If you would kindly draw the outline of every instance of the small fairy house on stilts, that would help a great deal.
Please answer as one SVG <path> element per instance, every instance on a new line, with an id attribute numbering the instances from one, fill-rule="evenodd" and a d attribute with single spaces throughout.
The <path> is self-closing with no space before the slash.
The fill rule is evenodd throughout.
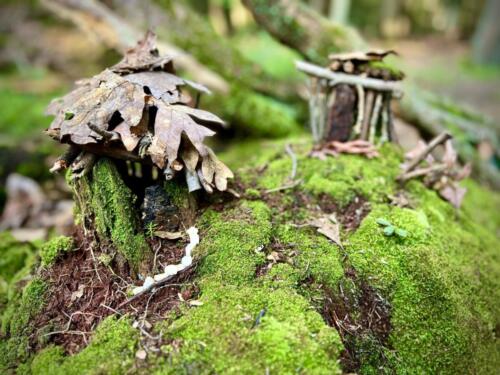
<path id="1" fill-rule="evenodd" d="M 309 105 L 310 111 L 310 125 L 314 140 L 323 152 L 333 154 L 340 152 L 362 153 L 368 156 L 374 156 L 375 150 L 373 144 L 387 142 L 397 142 L 392 119 L 391 100 L 402 96 L 400 81 L 405 76 L 399 71 L 390 67 L 382 61 L 385 57 L 395 51 L 373 51 L 365 53 L 361 52 L 339 54 L 333 54 L 329 56 L 330 63 L 328 67 L 322 67 L 306 62 L 297 62 L 297 68 L 310 76 L 309 86 L 310 90 Z"/>

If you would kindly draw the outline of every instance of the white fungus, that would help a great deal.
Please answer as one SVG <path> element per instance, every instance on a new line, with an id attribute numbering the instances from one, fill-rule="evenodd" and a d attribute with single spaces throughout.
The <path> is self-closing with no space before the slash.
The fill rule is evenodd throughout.
<path id="1" fill-rule="evenodd" d="M 135 287 L 132 291 L 133 295 L 141 293 L 150 289 L 154 286 L 155 282 L 159 282 L 170 276 L 174 275 L 190 266 L 192 263 L 192 252 L 199 243 L 200 239 L 199 240 L 198 229 L 194 227 L 190 227 L 186 232 L 189 237 L 189 242 L 185 249 L 185 254 L 181 260 L 180 264 L 173 264 L 165 266 L 164 272 L 153 276 L 153 277 L 148 276 L 145 280 L 143 286 Z"/>

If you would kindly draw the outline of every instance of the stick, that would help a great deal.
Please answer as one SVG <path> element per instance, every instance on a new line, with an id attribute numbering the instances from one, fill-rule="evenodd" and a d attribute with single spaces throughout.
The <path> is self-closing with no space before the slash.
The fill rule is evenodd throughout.
<path id="1" fill-rule="evenodd" d="M 70 145 L 70 146 L 65 152 L 65 153 L 58 158 L 50 170 L 51 173 L 56 173 L 60 171 L 69 167 L 76 159 L 82 150 L 80 149 L 74 145 Z"/>
<path id="2" fill-rule="evenodd" d="M 387 102 L 386 95 L 384 95 L 381 112 L 381 131 L 380 142 L 383 143 L 389 141 L 389 126 L 388 122 L 389 122 L 387 107 Z"/>
<path id="3" fill-rule="evenodd" d="M 388 140 L 391 142 L 395 143 L 399 143 L 398 140 L 397 135 L 395 131 L 393 117 L 391 106 L 391 103 L 392 97 L 390 93 L 387 93 L 385 97 L 386 103 L 385 112 L 386 110 L 387 118 L 387 126 Z"/>
<path id="4" fill-rule="evenodd" d="M 429 173 L 445 170 L 446 166 L 443 164 L 439 164 L 430 167 L 414 170 L 410 172 L 404 173 L 397 177 L 398 180 L 404 182 L 410 179 L 421 176 L 431 174 Z"/>
<path id="5" fill-rule="evenodd" d="M 372 90 L 367 90 L 366 93 L 366 99 L 365 104 L 364 115 L 361 132 L 361 139 L 364 140 L 368 140 L 369 134 L 370 117 L 371 115 L 375 94 Z"/>
<path id="6" fill-rule="evenodd" d="M 307 62 L 300 61 L 296 61 L 296 65 L 297 69 L 307 74 L 327 79 L 327 80 L 331 81 L 331 85 L 342 83 L 353 85 L 360 85 L 364 87 L 378 91 L 388 91 L 393 92 L 398 97 L 403 94 L 401 84 L 397 81 L 387 81 L 366 77 L 335 72 Z"/>
<path id="7" fill-rule="evenodd" d="M 311 77 L 309 81 L 309 87 L 310 93 L 309 104 L 310 122 L 310 126 L 314 142 L 317 142 L 321 139 L 318 137 L 318 126 L 316 113 L 318 104 L 318 90 L 317 86 L 319 85 L 317 78 Z"/>
<path id="8" fill-rule="evenodd" d="M 202 188 L 199 181 L 197 173 L 189 170 L 186 167 L 185 173 L 186 181 L 188 188 L 188 190 L 191 194 L 191 192 L 199 190 Z"/>
<path id="9" fill-rule="evenodd" d="M 120 139 L 120 135 L 116 132 L 114 132 L 99 128 L 98 126 L 92 123 L 88 123 L 88 127 L 93 131 L 104 138 L 107 141 L 111 141 L 118 140 Z"/>
<path id="10" fill-rule="evenodd" d="M 413 159 L 408 165 L 405 169 L 403 175 L 413 170 L 421 161 L 425 159 L 427 155 L 431 153 L 438 145 L 443 143 L 447 140 L 452 138 L 451 134 L 447 133 L 448 132 L 443 132 L 433 139 L 420 154 Z"/>
<path id="11" fill-rule="evenodd" d="M 381 108 L 383 94 L 381 93 L 377 93 L 375 98 L 375 102 L 372 114 L 371 115 L 370 121 L 369 142 L 374 143 L 376 131 L 377 126 Z"/>
<path id="12" fill-rule="evenodd" d="M 78 159 L 74 162 L 71 169 L 73 173 L 72 178 L 78 178 L 83 176 L 87 174 L 91 170 L 95 163 L 97 159 L 97 155 L 92 153 L 84 152 L 79 155 Z"/>
<path id="13" fill-rule="evenodd" d="M 355 137 L 357 137 L 361 135 L 361 129 L 363 121 L 364 116 L 365 94 L 363 87 L 360 85 L 356 85 L 357 95 L 357 117 L 355 125 L 353 130 Z"/>
<path id="14" fill-rule="evenodd" d="M 266 194 L 269 193 L 281 191 L 283 190 L 295 188 L 297 186 L 302 183 L 302 180 L 300 179 L 298 180 L 297 180 L 292 183 L 275 188 L 266 190 L 265 192 Z"/>

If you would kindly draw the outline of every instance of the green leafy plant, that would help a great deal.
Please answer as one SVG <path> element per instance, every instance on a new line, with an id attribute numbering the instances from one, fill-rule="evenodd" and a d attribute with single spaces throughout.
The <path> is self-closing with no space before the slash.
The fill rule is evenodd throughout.
<path id="1" fill-rule="evenodd" d="M 383 232 L 384 235 L 389 237 L 395 235 L 398 237 L 402 238 L 406 238 L 408 236 L 408 232 L 404 229 L 396 226 L 386 219 L 382 218 L 378 218 L 376 221 L 379 225 L 384 227 Z"/>
<path id="2" fill-rule="evenodd" d="M 152 239 L 155 235 L 156 230 L 157 230 L 156 225 L 154 222 L 150 222 L 146 224 L 145 233 L 146 231 L 146 236 Z"/>

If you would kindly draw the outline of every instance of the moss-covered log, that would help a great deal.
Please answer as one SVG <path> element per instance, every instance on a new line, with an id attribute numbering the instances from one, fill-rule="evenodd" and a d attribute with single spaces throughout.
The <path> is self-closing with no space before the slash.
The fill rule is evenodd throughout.
<path id="1" fill-rule="evenodd" d="M 148 334 L 162 339 L 156 342 L 131 325 L 133 320 L 142 319 L 144 313 L 124 317 L 116 313 L 102 321 L 85 348 L 70 357 L 47 336 L 36 346 L 26 346 L 36 336 L 40 337 L 51 328 L 33 327 L 41 305 L 52 303 L 48 291 L 55 287 L 38 270 L 28 285 L 19 281 L 28 276 L 29 264 L 18 275 L 11 277 L 2 292 L 2 342 L 0 352 L 2 370 L 41 374 L 118 373 L 142 371 L 170 374 L 188 370 L 197 373 L 292 373 L 297 372 L 327 374 L 344 372 L 369 373 L 493 373 L 500 363 L 495 328 L 500 324 L 498 234 L 500 224 L 496 210 L 500 197 L 469 181 L 465 182 L 469 190 L 459 212 L 418 181 L 411 181 L 404 190 L 395 181 L 402 158 L 401 152 L 389 145 L 384 147 L 379 158 L 368 160 L 358 156 L 342 156 L 321 161 L 307 157 L 308 144 L 290 142 L 297 157 L 297 177 L 303 181 L 294 188 L 278 189 L 288 185 L 293 161 L 283 150 L 284 143 L 260 144 L 258 154 L 254 146 L 236 145 L 221 157 L 235 168 L 243 162 L 245 166 L 237 170 L 243 199 L 227 203 L 223 211 L 219 202 L 205 208 L 194 223 L 200 230 L 201 242 L 194 255 L 199 265 L 192 281 L 197 285 L 198 293 L 190 297 L 182 290 L 183 300 L 176 310 L 164 310 L 159 320 L 146 313 L 153 326 Z M 312 218 L 333 213 L 341 226 L 342 249 L 307 225 Z M 378 222 L 381 218 L 406 231 L 407 237 L 386 236 Z M 106 178 L 115 174 L 104 160 L 97 167 Z M 62 266 L 68 257 L 60 257 L 48 268 Z M 2 253 L 12 254 L 18 245 L 12 242 Z M 116 209 L 115 200 L 104 201 L 107 209 Z M 393 205 L 390 201 L 408 204 L 403 208 Z M 14 310 L 19 322 L 13 322 Z M 161 248 L 157 255 L 169 250 Z M 149 303 L 153 310 L 157 302 Z"/>
<path id="2" fill-rule="evenodd" d="M 366 48 L 366 44 L 356 30 L 333 22 L 324 17 L 316 11 L 300 1 L 292 0 L 242 0 L 253 14 L 256 20 L 278 40 L 299 52 L 309 60 L 317 63 L 326 64 L 330 53 L 337 52 L 353 51 Z"/>

